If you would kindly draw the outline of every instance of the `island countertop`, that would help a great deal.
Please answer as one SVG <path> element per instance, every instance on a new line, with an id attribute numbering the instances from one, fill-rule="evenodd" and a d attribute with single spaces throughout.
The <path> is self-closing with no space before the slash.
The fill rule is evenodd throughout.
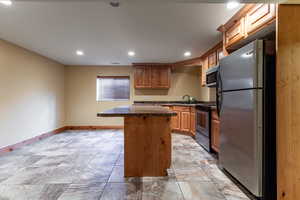
<path id="1" fill-rule="evenodd" d="M 118 107 L 98 113 L 97 114 L 98 117 L 117 117 L 136 116 L 173 116 L 177 115 L 176 112 L 169 110 L 160 106 L 137 106 L 134 105 L 130 106 L 122 106 Z"/>

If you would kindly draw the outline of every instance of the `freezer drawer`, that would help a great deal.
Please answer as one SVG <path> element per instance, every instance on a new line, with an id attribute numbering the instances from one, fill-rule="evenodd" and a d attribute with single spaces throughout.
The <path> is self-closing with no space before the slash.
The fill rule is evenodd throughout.
<path id="1" fill-rule="evenodd" d="M 222 93 L 223 98 L 222 103 L 220 121 L 221 140 L 219 157 L 221 166 L 225 169 L 241 183 L 252 193 L 257 196 L 262 196 L 262 186 L 262 89 L 252 89 L 250 90 L 242 90 Z"/>
<path id="2" fill-rule="evenodd" d="M 220 69 L 219 67 L 220 76 L 221 88 L 218 88 L 223 91 L 243 89 L 252 88 L 259 88 L 263 87 L 263 80 L 262 82 L 263 74 L 263 41 L 258 40 L 251 43 L 227 56 L 220 60 Z"/>

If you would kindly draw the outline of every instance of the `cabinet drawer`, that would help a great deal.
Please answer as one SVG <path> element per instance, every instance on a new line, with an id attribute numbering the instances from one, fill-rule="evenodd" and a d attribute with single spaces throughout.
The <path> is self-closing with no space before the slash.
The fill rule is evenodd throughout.
<path id="1" fill-rule="evenodd" d="M 246 18 L 246 24 L 247 34 L 250 34 L 272 21 L 275 20 L 276 15 L 275 8 L 276 10 L 275 4 L 258 4 L 247 13 Z"/>
<path id="2" fill-rule="evenodd" d="M 230 28 L 225 32 L 225 45 L 228 46 L 229 46 L 239 41 L 244 38 L 245 34 L 245 27 L 244 29 L 245 23 L 245 18 L 243 17 Z"/>
<path id="3" fill-rule="evenodd" d="M 212 119 L 215 120 L 219 120 L 219 117 L 216 110 L 212 110 Z"/>
<path id="4" fill-rule="evenodd" d="M 190 107 L 184 106 L 175 106 L 174 105 L 173 110 L 179 111 L 183 112 L 181 111 L 185 111 L 189 112 L 190 111 Z"/>

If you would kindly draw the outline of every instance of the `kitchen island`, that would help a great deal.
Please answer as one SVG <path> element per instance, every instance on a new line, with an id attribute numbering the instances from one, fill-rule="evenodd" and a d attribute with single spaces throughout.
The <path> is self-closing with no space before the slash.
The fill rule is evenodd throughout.
<path id="1" fill-rule="evenodd" d="M 176 113 L 160 106 L 121 106 L 97 114 L 98 117 L 124 117 L 124 176 L 127 177 L 160 176 L 167 176 L 167 170 L 171 164 L 171 125 L 170 127 L 171 117 L 176 115 Z"/>

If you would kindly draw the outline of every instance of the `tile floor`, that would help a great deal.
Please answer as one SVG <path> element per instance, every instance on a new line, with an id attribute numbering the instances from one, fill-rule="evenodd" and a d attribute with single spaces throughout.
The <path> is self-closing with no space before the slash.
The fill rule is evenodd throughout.
<path id="1" fill-rule="evenodd" d="M 36 143 L 6 154 L 0 157 L 0 200 L 124 200 L 237 200 L 249 200 L 217 167 L 215 159 L 202 148 L 190 137 L 177 134 L 172 134 L 173 151 L 172 160 L 172 167 L 168 172 L 168 177 L 146 177 L 141 179 L 135 178 L 131 178 L 127 179 L 123 178 L 123 162 L 124 158 L 123 149 L 123 132 L 120 130 L 105 130 L 101 131 L 68 131 L 45 139 Z"/>

